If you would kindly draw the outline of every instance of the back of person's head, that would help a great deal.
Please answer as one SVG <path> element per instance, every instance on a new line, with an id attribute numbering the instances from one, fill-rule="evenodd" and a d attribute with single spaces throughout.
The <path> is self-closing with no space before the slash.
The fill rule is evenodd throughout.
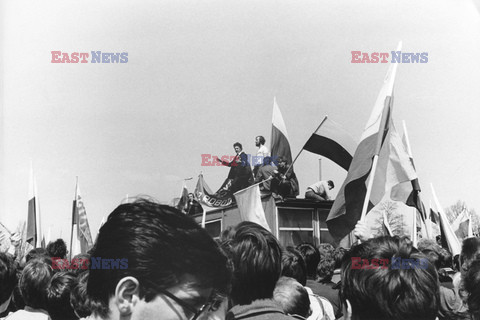
<path id="1" fill-rule="evenodd" d="M 466 298 L 469 312 L 473 320 L 480 320 L 480 260 L 478 259 L 471 262 L 468 271 L 463 275 L 462 284 L 462 291 L 466 291 Z"/>
<path id="2" fill-rule="evenodd" d="M 306 264 L 302 255 L 298 250 L 294 248 L 289 246 L 283 250 L 282 255 L 282 268 L 281 275 L 287 277 L 293 278 L 294 279 L 304 286 L 306 285 L 307 277 Z"/>
<path id="3" fill-rule="evenodd" d="M 441 267 L 441 262 L 442 264 L 441 258 L 437 251 L 428 249 L 425 249 L 421 251 L 429 261 L 437 270 L 438 271 Z"/>
<path id="4" fill-rule="evenodd" d="M 345 259 L 342 268 L 341 300 L 347 305 L 347 314 L 351 314 L 351 318 L 347 316 L 346 319 L 373 320 L 381 319 L 398 320 L 410 319 L 419 320 L 432 320 L 436 318 L 439 304 L 439 289 L 438 276 L 435 268 L 426 260 L 424 255 L 418 252 L 407 239 L 396 237 L 380 237 L 374 238 L 355 246 L 350 250 L 349 259 Z M 388 259 L 389 263 L 386 268 L 378 267 L 373 269 L 352 267 L 352 258 L 367 259 L 370 263 L 376 259 Z M 413 259 L 421 263 L 408 268 L 403 266 L 392 268 L 392 258 Z"/>
<path id="5" fill-rule="evenodd" d="M 74 311 L 78 318 L 85 318 L 91 315 L 91 309 L 90 300 L 87 295 L 87 284 L 89 272 L 88 271 L 79 274 L 75 285 L 72 289 L 70 295 L 70 303 Z"/>
<path id="6" fill-rule="evenodd" d="M 346 249 L 342 247 L 337 247 L 333 253 L 333 257 L 335 261 L 335 269 L 340 269 L 344 258 L 347 253 L 347 249 Z"/>
<path id="7" fill-rule="evenodd" d="M 243 304 L 248 304 L 255 300 L 262 299 L 272 299 L 274 287 L 280 276 L 281 270 L 281 249 L 277 240 L 269 231 L 257 224 L 250 222 L 242 222 L 236 227 L 234 236 L 228 241 L 223 244 L 224 247 L 229 256 L 233 266 L 233 273 L 231 297 L 234 305 Z"/>
<path id="8" fill-rule="evenodd" d="M 327 182 L 329 187 L 333 189 L 335 186 L 334 182 L 332 180 L 328 180 L 328 182 Z"/>
<path id="9" fill-rule="evenodd" d="M 31 260 L 36 258 L 45 256 L 49 256 L 46 249 L 42 248 L 34 248 L 28 252 L 25 258 L 27 263 Z"/>
<path id="10" fill-rule="evenodd" d="M 480 258 L 480 238 L 472 237 L 473 238 L 468 238 L 464 240 L 462 244 L 462 248 L 460 258 L 460 263 L 461 267 L 464 271 L 468 270 L 469 264 L 474 260 Z"/>
<path id="11" fill-rule="evenodd" d="M 316 280 L 321 283 L 329 283 L 331 280 L 333 276 L 335 269 L 335 260 L 330 256 L 331 257 L 326 257 L 321 259 L 317 267 L 317 276 Z"/>
<path id="12" fill-rule="evenodd" d="M 293 315 L 298 315 L 304 318 L 308 318 L 311 314 L 309 294 L 303 286 L 293 278 L 287 277 L 282 276 L 278 281 L 276 285 L 274 290 L 273 297 L 274 301 L 281 305 L 283 310 L 286 314 Z"/>
<path id="13" fill-rule="evenodd" d="M 6 253 L 0 253 L 0 305 L 6 302 L 12 295 L 14 289 L 17 283 L 17 265 L 15 262 L 14 258 L 10 255 Z"/>
<path id="14" fill-rule="evenodd" d="M 66 244 L 65 243 L 63 239 L 59 238 L 53 242 L 50 242 L 47 246 L 46 250 L 48 255 L 53 258 L 54 257 L 60 258 L 62 259 L 66 258 L 67 250 Z"/>
<path id="15" fill-rule="evenodd" d="M 310 279 L 315 279 L 316 277 L 316 271 L 318 264 L 320 260 L 320 254 L 318 250 L 313 244 L 307 243 L 302 243 L 295 248 L 300 251 L 302 254 L 305 260 L 307 268 L 307 277 Z"/>
<path id="16" fill-rule="evenodd" d="M 76 255 L 72 258 L 70 262 L 74 267 L 73 270 L 68 270 L 76 275 L 76 276 L 83 272 L 87 271 L 90 264 L 90 254 L 86 253 L 81 253 Z"/>
<path id="17" fill-rule="evenodd" d="M 29 261 L 23 270 L 19 283 L 20 291 L 26 306 L 36 309 L 42 309 L 47 310 L 47 297 L 46 290 L 53 273 L 51 264 L 47 264 L 41 259 L 34 259 Z"/>
<path id="18" fill-rule="evenodd" d="M 47 310 L 52 320 L 73 320 L 77 318 L 70 303 L 70 294 L 73 288 L 76 284 L 76 275 L 70 272 L 58 272 L 52 276 L 47 291 Z"/>
<path id="19" fill-rule="evenodd" d="M 98 257 L 105 261 L 125 261 L 128 265 L 105 268 L 94 268 L 92 259 L 90 267 L 87 291 L 92 303 L 93 313 L 105 318 L 109 313 L 109 302 L 111 298 L 115 298 L 118 292 L 117 285 L 134 285 L 138 291 L 138 298 L 148 303 L 158 295 L 175 286 L 184 283 L 186 274 L 192 278 L 192 284 L 197 288 L 213 289 L 223 293 L 227 290 L 230 274 L 227 265 L 227 259 L 215 241 L 192 219 L 173 207 L 163 205 L 144 199 L 140 199 L 134 202 L 120 205 L 110 214 L 107 220 L 100 230 L 94 247 L 91 253 L 91 257 Z"/>
<path id="20" fill-rule="evenodd" d="M 263 163 L 265 166 L 266 166 L 271 164 L 272 162 L 272 157 L 266 156 L 265 158 L 264 156 Z"/>

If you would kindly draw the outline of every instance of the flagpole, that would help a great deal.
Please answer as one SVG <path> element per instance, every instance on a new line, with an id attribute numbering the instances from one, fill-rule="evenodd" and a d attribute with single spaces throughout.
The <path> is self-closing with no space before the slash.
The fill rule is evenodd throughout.
<path id="1" fill-rule="evenodd" d="M 251 185 L 247 187 L 236 192 L 235 193 L 235 194 L 252 188 L 257 186 L 261 184 L 262 183 L 266 182 L 273 179 L 273 176 L 271 176 L 265 180 L 263 180 L 257 183 Z"/>
<path id="2" fill-rule="evenodd" d="M 77 197 L 78 185 L 78 176 L 76 176 L 76 183 L 74 200 L 72 212 L 72 217 L 71 230 L 70 249 L 69 255 L 71 260 L 72 251 L 73 245 L 73 240 L 74 222 L 75 214 Z"/>
<path id="3" fill-rule="evenodd" d="M 284 174 L 285 176 L 288 173 L 293 166 L 297 159 L 300 155 L 304 149 L 303 146 L 302 148 L 299 152 L 295 158 L 292 163 Z M 318 130 L 327 119 L 328 117 L 328 115 L 326 115 L 317 128 L 314 132 L 315 134 Z"/>
<path id="4" fill-rule="evenodd" d="M 429 202 L 429 210 L 427 216 L 429 221 L 429 225 L 427 227 L 427 232 L 429 239 L 433 239 L 433 235 L 432 224 L 433 223 L 431 219 L 430 213 L 432 209 L 432 204 L 430 199 Z"/>
<path id="5" fill-rule="evenodd" d="M 417 224 L 416 215 L 416 208 L 412 208 L 414 212 L 413 215 L 413 223 L 412 232 L 413 230 L 412 237 L 412 242 L 414 247 L 417 247 L 418 242 L 417 237 L 416 222 Z"/>

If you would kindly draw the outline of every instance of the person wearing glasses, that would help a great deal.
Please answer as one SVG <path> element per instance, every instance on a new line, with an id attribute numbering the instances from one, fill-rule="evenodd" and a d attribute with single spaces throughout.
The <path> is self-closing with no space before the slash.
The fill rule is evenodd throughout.
<path id="1" fill-rule="evenodd" d="M 161 319 L 166 320 L 196 320 L 208 312 L 215 303 L 217 296 L 226 295 L 230 279 L 230 274 L 226 258 L 216 243 L 194 220 L 172 207 L 156 203 L 143 199 L 134 202 L 120 205 L 110 214 L 107 221 L 101 228 L 91 255 L 105 259 L 128 259 L 128 269 L 90 269 L 86 292 L 90 299 L 92 314 L 89 319 L 100 320 L 116 320 L 120 319 L 139 320 Z"/>

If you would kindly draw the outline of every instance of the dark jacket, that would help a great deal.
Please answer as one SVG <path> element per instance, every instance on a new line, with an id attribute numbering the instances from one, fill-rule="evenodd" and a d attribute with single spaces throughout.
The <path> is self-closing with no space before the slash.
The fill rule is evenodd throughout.
<path id="1" fill-rule="evenodd" d="M 248 305 L 239 305 L 235 306 L 229 310 L 226 316 L 225 320 L 239 320 L 243 319 L 256 320 L 281 320 L 294 319 L 292 316 L 285 315 L 281 307 L 276 303 L 272 300 L 257 300 Z"/>

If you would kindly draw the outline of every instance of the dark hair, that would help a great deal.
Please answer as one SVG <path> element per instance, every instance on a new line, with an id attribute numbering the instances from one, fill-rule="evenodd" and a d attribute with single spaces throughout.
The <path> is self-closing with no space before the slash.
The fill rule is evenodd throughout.
<path id="1" fill-rule="evenodd" d="M 263 158 L 263 164 L 266 165 L 270 165 L 272 162 L 272 157 L 267 156 Z"/>
<path id="2" fill-rule="evenodd" d="M 342 247 L 337 247 L 333 253 L 333 258 L 335 261 L 335 269 L 340 269 L 344 258 L 348 251 L 348 250 Z"/>
<path id="3" fill-rule="evenodd" d="M 464 240 L 462 244 L 462 248 L 460 258 L 460 263 L 461 267 L 465 272 L 468 268 L 470 263 L 474 260 L 480 258 L 480 238 L 472 237 L 473 238 L 468 238 Z"/>
<path id="4" fill-rule="evenodd" d="M 259 139 L 260 144 L 263 145 L 264 145 L 266 141 L 264 137 L 262 136 L 257 136 Z"/>
<path id="5" fill-rule="evenodd" d="M 40 259 L 34 259 L 28 262 L 23 271 L 19 283 L 20 291 L 26 305 L 27 306 L 37 309 L 47 309 L 46 289 L 53 274 L 51 262 L 49 265 Z"/>
<path id="6" fill-rule="evenodd" d="M 70 303 L 70 294 L 73 288 L 76 284 L 76 278 L 74 274 L 70 272 L 58 272 L 52 276 L 50 283 L 47 289 L 47 310 L 52 320 L 73 320 L 78 319 Z"/>
<path id="7" fill-rule="evenodd" d="M 27 264 L 30 260 L 44 256 L 48 256 L 47 250 L 43 248 L 34 248 L 28 252 L 25 258 Z"/>
<path id="8" fill-rule="evenodd" d="M 436 318 L 439 305 L 439 289 L 438 276 L 434 267 L 429 262 L 423 268 L 417 267 L 410 269 L 391 269 L 389 264 L 387 268 L 363 269 L 353 269 L 351 257 L 359 257 L 363 259 L 387 259 L 391 261 L 394 256 L 404 259 L 418 259 L 426 257 L 413 247 L 411 242 L 404 238 L 383 236 L 385 237 L 374 238 L 355 246 L 350 250 L 349 259 L 345 259 L 342 268 L 341 298 L 344 303 L 348 299 L 351 305 L 354 318 L 364 320 L 389 319 L 393 320 L 408 319 L 427 320 Z"/>
<path id="9" fill-rule="evenodd" d="M 296 247 L 298 251 L 299 250 L 303 256 L 305 260 L 307 268 L 307 277 L 311 279 L 315 279 L 316 277 L 316 271 L 318 264 L 320 260 L 320 254 L 318 250 L 313 244 L 307 243 L 302 243 Z"/>
<path id="10" fill-rule="evenodd" d="M 76 285 L 71 289 L 70 298 L 70 303 L 76 314 L 79 318 L 85 318 L 91 315 L 91 311 L 90 300 L 87 295 L 87 284 L 89 272 L 88 271 L 80 274 L 77 277 Z"/>
<path id="11" fill-rule="evenodd" d="M 148 302 L 155 298 L 160 289 L 167 289 L 180 283 L 181 277 L 188 273 L 194 276 L 197 281 L 196 285 L 203 288 L 213 288 L 220 292 L 226 292 L 230 275 L 227 266 L 227 259 L 213 239 L 194 220 L 172 207 L 165 205 L 161 205 L 145 199 L 140 199 L 134 202 L 120 205 L 110 214 L 106 222 L 101 228 L 91 255 L 105 259 L 127 259 L 129 268 L 121 269 L 90 269 L 87 290 L 88 294 L 92 301 L 92 311 L 102 317 L 107 317 L 109 310 L 108 305 L 110 297 L 114 295 L 117 284 L 123 278 L 129 276 L 135 277 L 140 282 L 140 298 L 144 298 Z"/>
<path id="12" fill-rule="evenodd" d="M 298 315 L 307 318 L 310 314 L 310 302 L 309 295 L 305 288 L 299 283 L 295 279 L 287 277 L 282 276 L 278 281 L 274 290 L 273 296 L 275 301 L 282 306 L 283 311 L 288 314 L 293 315 Z"/>
<path id="13" fill-rule="evenodd" d="M 467 297 L 468 309 L 470 313 L 474 320 L 480 320 L 480 260 L 474 260 L 470 265 L 468 270 L 465 274 L 462 280 L 462 289 L 467 292 Z"/>
<path id="14" fill-rule="evenodd" d="M 327 182 L 329 186 L 333 189 L 335 186 L 333 181 L 332 180 L 328 180 L 328 182 Z"/>
<path id="15" fill-rule="evenodd" d="M 65 243 L 63 239 L 59 238 L 53 242 L 50 242 L 47 246 L 46 250 L 48 255 L 53 258 L 54 257 L 56 257 L 64 259 L 66 256 L 67 252 L 67 248 Z"/>
<path id="16" fill-rule="evenodd" d="M 288 246 L 282 253 L 282 268 L 281 275 L 283 276 L 292 278 L 298 281 L 301 285 L 305 286 L 307 279 L 307 273 L 306 264 L 304 259 L 302 255 L 298 250 L 293 247 Z"/>
<path id="17" fill-rule="evenodd" d="M 0 289 L 1 287 L 0 294 L 0 304 L 3 304 L 7 299 L 11 297 L 13 291 L 17 283 L 17 265 L 13 257 L 9 254 L 0 252 Z"/>
<path id="18" fill-rule="evenodd" d="M 238 142 L 235 142 L 233 145 L 234 149 L 236 146 L 241 147 L 239 148 L 243 150 L 242 144 Z"/>
<path id="19" fill-rule="evenodd" d="M 235 305 L 240 304 L 248 304 L 255 300 L 262 299 L 271 299 L 275 285 L 280 276 L 281 270 L 281 249 L 277 240 L 269 231 L 257 224 L 250 222 L 242 222 L 236 227 L 235 232 L 232 238 L 224 243 L 224 247 L 230 258 L 233 266 L 233 273 L 231 297 Z"/>

